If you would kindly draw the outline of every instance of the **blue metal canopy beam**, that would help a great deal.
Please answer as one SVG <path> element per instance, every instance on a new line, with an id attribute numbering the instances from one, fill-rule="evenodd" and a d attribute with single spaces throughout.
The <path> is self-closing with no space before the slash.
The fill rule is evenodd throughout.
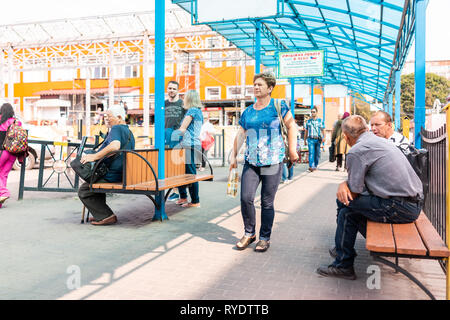
<path id="1" fill-rule="evenodd" d="M 266 56 L 265 52 L 295 51 L 317 49 L 326 49 L 325 72 L 324 78 L 316 80 L 322 84 L 344 84 L 351 91 L 371 96 L 387 105 L 389 93 L 393 92 L 395 80 L 394 73 L 402 67 L 410 47 L 415 24 L 414 2 L 419 0 L 281 0 L 282 9 L 278 15 L 258 19 L 261 24 L 261 64 L 272 67 L 277 67 L 277 55 Z M 237 19 L 237 20 L 209 22 L 209 26 L 247 54 L 254 57 L 256 53 L 254 49 L 255 39 L 255 19 Z M 171 0 L 192 14 L 193 3 L 198 0 Z M 301 80 L 297 79 L 296 83 L 310 83 L 310 79 Z"/>

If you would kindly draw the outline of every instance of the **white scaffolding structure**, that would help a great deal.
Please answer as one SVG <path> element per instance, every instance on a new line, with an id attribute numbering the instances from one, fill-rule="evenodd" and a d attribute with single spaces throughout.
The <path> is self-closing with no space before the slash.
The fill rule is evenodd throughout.
<path id="1" fill-rule="evenodd" d="M 146 11 L 110 15 L 15 24 L 0 26 L 0 98 L 14 104 L 14 76 L 16 72 L 38 71 L 62 69 L 79 69 L 86 73 L 86 104 L 90 102 L 90 80 L 94 79 L 92 67 L 105 67 L 109 69 L 108 78 L 108 105 L 114 104 L 114 67 L 129 65 L 143 65 L 143 75 L 144 127 L 148 129 L 149 119 L 149 67 L 154 66 L 154 11 Z M 191 61 L 211 61 L 217 58 L 223 61 L 242 60 L 245 55 L 206 26 L 191 26 L 190 15 L 180 8 L 166 9 L 166 62 L 181 64 Z M 7 98 L 4 88 L 4 83 L 8 83 Z M 89 119 L 84 123 L 89 126 Z M 89 111 L 85 110 L 88 118 Z"/>

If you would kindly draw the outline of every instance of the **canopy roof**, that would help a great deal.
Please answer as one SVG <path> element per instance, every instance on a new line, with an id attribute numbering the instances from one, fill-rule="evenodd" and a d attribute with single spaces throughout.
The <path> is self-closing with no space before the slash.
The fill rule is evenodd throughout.
<path id="1" fill-rule="evenodd" d="M 131 12 L 127 13 L 64 19 L 60 19 L 48 21 L 41 21 L 3 25 L 0 25 L 0 47 L 4 48 L 10 46 L 17 48 L 37 47 L 61 44 L 89 42 L 95 40 L 112 40 L 128 38 L 130 39 L 140 37 L 145 33 L 153 37 L 155 26 L 155 19 L 154 11 L 146 11 L 142 12 Z M 166 34 L 176 33 L 180 35 L 180 31 L 188 34 L 192 32 L 201 30 L 210 31 L 206 26 L 200 27 L 193 27 L 190 23 L 190 17 L 181 9 L 176 7 L 166 10 Z"/>
<path id="2" fill-rule="evenodd" d="M 326 55 L 324 76 L 315 81 L 322 84 L 343 84 L 353 91 L 370 96 L 380 101 L 386 101 L 386 92 L 392 90 L 394 83 L 394 72 L 402 67 L 410 47 L 414 30 L 414 1 L 404 0 L 279 0 L 282 10 L 277 15 L 260 18 L 261 26 L 261 63 L 268 67 L 277 67 L 277 55 L 273 52 L 325 49 Z M 207 22 L 210 27 L 249 55 L 254 57 L 256 19 L 238 19 L 229 21 Z M 171 0 L 191 14 L 196 0 Z M 296 83 L 309 83 L 311 79 L 297 78 Z M 196 22 L 195 11 L 191 21 Z"/>

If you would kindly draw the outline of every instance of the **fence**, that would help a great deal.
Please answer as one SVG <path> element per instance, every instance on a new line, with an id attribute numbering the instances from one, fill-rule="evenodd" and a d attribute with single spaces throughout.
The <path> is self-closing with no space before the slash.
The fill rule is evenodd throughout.
<path id="1" fill-rule="evenodd" d="M 19 189 L 18 200 L 22 200 L 23 198 L 24 191 L 68 192 L 77 192 L 79 185 L 79 178 L 73 171 L 69 170 L 71 159 L 77 154 L 81 144 L 80 142 L 60 142 L 40 140 L 35 140 L 29 139 L 27 143 L 41 146 L 40 147 L 40 153 L 39 170 L 37 184 L 36 186 L 25 186 L 26 166 L 24 161 L 21 167 Z M 53 162 L 50 170 L 45 171 L 45 160 L 49 154 Z M 87 144 L 86 143 L 85 148 L 93 148 L 95 145 Z M 96 137 L 96 142 L 98 141 L 98 137 Z"/>
<path id="2" fill-rule="evenodd" d="M 209 150 L 207 156 L 208 160 L 221 160 L 222 162 L 222 166 L 225 166 L 225 131 L 223 128 L 221 134 L 214 134 L 214 140 L 215 138 L 214 144 Z"/>
<path id="3" fill-rule="evenodd" d="M 444 124 L 441 128 L 435 131 L 427 131 L 422 129 L 421 133 L 422 139 L 422 147 L 428 150 L 429 154 L 429 188 L 424 207 L 424 211 L 444 241 L 446 241 L 446 174 L 447 154 L 446 150 L 447 142 L 446 125 Z"/>
<path id="4" fill-rule="evenodd" d="M 427 149 L 429 153 L 429 187 L 423 210 L 446 244 L 449 244 L 448 234 L 449 220 L 447 209 L 449 199 L 447 195 L 448 191 L 447 178 L 448 144 L 446 123 L 441 128 L 435 131 L 427 131 L 422 128 L 421 132 L 422 142 L 422 148 Z M 448 259 L 440 264 L 444 270 L 448 267 Z"/>

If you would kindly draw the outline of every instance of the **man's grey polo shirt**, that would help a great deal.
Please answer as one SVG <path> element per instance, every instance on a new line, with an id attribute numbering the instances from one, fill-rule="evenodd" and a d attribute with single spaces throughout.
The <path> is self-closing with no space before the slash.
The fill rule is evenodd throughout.
<path id="1" fill-rule="evenodd" d="M 348 185 L 351 191 L 359 194 L 368 191 L 373 194 L 382 198 L 397 197 L 415 197 L 418 195 L 423 196 L 422 183 L 405 156 L 394 144 L 386 139 L 376 136 L 370 132 L 364 132 L 358 139 L 356 143 L 350 150 L 346 158 L 346 162 L 348 173 Z"/>

